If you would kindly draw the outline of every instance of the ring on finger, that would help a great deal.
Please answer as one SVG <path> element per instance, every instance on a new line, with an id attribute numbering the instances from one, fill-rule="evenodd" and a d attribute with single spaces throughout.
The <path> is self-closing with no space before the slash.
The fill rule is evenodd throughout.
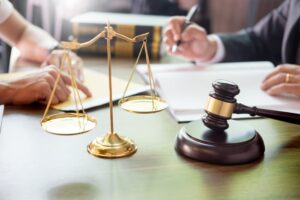
<path id="1" fill-rule="evenodd" d="M 286 73 L 285 78 L 285 83 L 289 83 L 291 79 L 291 74 L 290 73 Z"/>

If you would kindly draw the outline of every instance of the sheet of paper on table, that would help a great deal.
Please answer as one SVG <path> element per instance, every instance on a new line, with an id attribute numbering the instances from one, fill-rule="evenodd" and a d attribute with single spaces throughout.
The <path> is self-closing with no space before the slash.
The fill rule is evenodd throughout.
<path id="1" fill-rule="evenodd" d="M 275 67 L 269 62 L 248 62 L 246 63 L 232 63 L 216 64 L 209 66 L 198 66 L 191 64 L 178 64 L 180 65 L 169 64 L 153 65 L 153 71 L 154 77 L 159 88 L 159 93 L 168 103 L 170 112 L 178 122 L 190 121 L 201 118 L 204 113 L 204 107 L 208 98 L 209 92 L 213 91 L 212 82 L 219 79 L 224 79 L 234 82 L 239 85 L 241 93 L 235 97 L 239 102 L 251 106 L 257 106 L 257 107 L 284 111 L 300 113 L 300 103 L 299 98 L 288 96 L 274 97 L 267 94 L 259 88 L 264 77 Z M 240 115 L 234 114 L 232 118 L 249 118 L 249 115 Z M 144 70 L 145 66 L 139 66 L 139 71 L 144 77 L 146 73 Z"/>
<path id="2" fill-rule="evenodd" d="M 85 85 L 91 90 L 93 95 L 91 98 L 86 98 L 81 92 L 83 107 L 87 109 L 106 104 L 109 102 L 108 78 L 107 75 L 90 70 L 85 69 L 84 73 L 85 79 Z M 126 87 L 127 81 L 116 77 L 112 77 L 113 99 L 115 101 L 121 98 Z M 149 88 L 149 86 L 144 85 L 132 82 L 131 82 L 126 95 L 128 96 L 147 91 Z M 74 110 L 76 109 L 74 100 L 72 99 L 72 95 L 70 95 L 69 100 L 63 103 L 54 106 L 52 107 L 59 110 L 68 111 Z"/>
<path id="3" fill-rule="evenodd" d="M 85 80 L 84 84 L 92 91 L 93 97 L 87 98 L 80 92 L 84 109 L 88 109 L 106 104 L 109 102 L 108 81 L 108 76 L 104 74 L 88 69 L 84 69 L 84 74 Z M 127 83 L 127 81 L 116 77 L 112 77 L 113 93 L 113 101 L 120 99 L 123 95 L 124 90 Z M 72 89 L 71 94 L 68 100 L 65 102 L 52 106 L 55 109 L 65 111 L 71 111 L 76 109 L 75 103 L 72 97 Z M 128 90 L 126 94 L 128 96 L 147 91 L 149 88 L 149 86 L 144 85 L 132 82 L 131 82 L 129 86 Z M 30 72 L 20 72 L 18 73 L 0 74 L 0 80 L 8 81 L 24 76 Z"/>

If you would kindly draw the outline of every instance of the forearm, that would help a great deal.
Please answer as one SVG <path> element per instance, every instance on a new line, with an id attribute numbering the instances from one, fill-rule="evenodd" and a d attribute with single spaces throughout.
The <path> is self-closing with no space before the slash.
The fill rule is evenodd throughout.
<path id="1" fill-rule="evenodd" d="M 12 98 L 14 94 L 14 90 L 13 89 L 9 84 L 10 83 L 0 82 L 0 95 L 1 93 L 0 100 L 0 104 L 11 104 L 12 102 Z"/>
<path id="2" fill-rule="evenodd" d="M 206 58 L 204 57 L 194 60 L 197 63 L 201 65 L 205 64 L 210 64 L 217 63 L 223 60 L 224 59 L 225 51 L 223 43 L 220 38 L 220 37 L 214 34 L 212 34 L 208 36 L 209 45 L 206 55 L 207 53 Z"/>
<path id="3" fill-rule="evenodd" d="M 217 50 L 218 46 L 217 39 L 214 35 L 209 35 L 207 38 L 208 42 L 208 46 L 206 52 L 202 57 L 202 61 L 206 62 L 214 59 L 214 58 L 216 54 L 218 49 Z"/>
<path id="4" fill-rule="evenodd" d="M 0 37 L 9 44 L 16 47 L 20 50 L 21 56 L 26 59 L 38 62 L 44 61 L 48 54 L 48 50 L 52 48 L 57 45 L 57 41 L 49 34 L 43 30 L 31 24 L 24 19 L 15 9 L 8 19 L 0 25 Z"/>
<path id="5" fill-rule="evenodd" d="M 21 58 L 22 57 L 26 59 L 38 62 L 42 62 L 45 60 L 49 53 L 49 49 L 50 49 L 57 45 L 58 43 L 51 35 L 39 28 L 30 24 L 28 24 L 25 29 L 16 45 L 16 47 L 20 50 L 21 54 Z"/>

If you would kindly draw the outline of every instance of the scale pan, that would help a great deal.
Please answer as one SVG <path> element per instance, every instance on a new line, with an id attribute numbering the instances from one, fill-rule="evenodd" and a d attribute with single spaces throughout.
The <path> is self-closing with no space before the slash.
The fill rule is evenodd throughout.
<path id="1" fill-rule="evenodd" d="M 153 113 L 158 112 L 164 110 L 168 106 L 166 102 L 159 97 L 155 96 L 148 96 L 142 95 L 144 96 L 133 96 L 124 98 L 119 101 L 119 103 L 120 107 L 127 111 L 135 113 L 145 114 L 149 113 Z"/>
<path id="2" fill-rule="evenodd" d="M 41 125 L 44 130 L 49 133 L 59 135 L 73 135 L 85 133 L 95 128 L 95 127 L 97 123 L 96 119 L 86 114 L 80 113 L 58 113 L 60 114 L 56 114 L 45 117 L 41 122 Z"/>

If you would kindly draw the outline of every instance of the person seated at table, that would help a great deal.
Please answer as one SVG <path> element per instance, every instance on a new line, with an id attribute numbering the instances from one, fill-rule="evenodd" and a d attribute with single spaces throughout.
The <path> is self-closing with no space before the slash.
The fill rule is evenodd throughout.
<path id="1" fill-rule="evenodd" d="M 16 47 L 20 52 L 21 59 L 22 58 L 40 63 L 43 67 L 38 71 L 12 81 L 6 82 L 0 82 L 0 104 L 30 104 L 35 102 L 46 103 L 49 99 L 51 91 L 53 88 L 55 80 L 59 73 L 57 66 L 63 54 L 63 50 L 51 51 L 58 43 L 55 39 L 51 37 L 48 33 L 26 21 L 13 7 L 11 3 L 7 0 L 0 0 L 0 38 L 12 46 Z M 56 104 L 67 100 L 70 92 L 67 86 L 71 84 L 70 78 L 64 75 L 63 74 L 53 98 L 52 104 Z M 82 63 L 81 59 L 76 54 L 72 53 L 71 55 L 72 63 L 76 65 L 74 66 L 80 66 Z M 78 81 L 78 87 L 86 96 L 91 96 L 90 90 Z M 78 77 L 80 76 L 79 67 L 77 67 L 75 71 Z M 55 64 L 56 66 L 52 65 L 50 64 Z"/>
<path id="2" fill-rule="evenodd" d="M 131 0 L 132 2 L 131 13 L 141 14 L 170 16 L 179 15 L 186 15 L 191 8 L 195 5 L 197 5 L 202 8 L 201 9 L 201 16 L 194 22 L 204 27 L 209 33 L 210 26 L 210 22 L 208 10 L 209 10 L 208 5 L 208 0 L 162 0 L 158 1 L 148 0 Z"/>
<path id="3" fill-rule="evenodd" d="M 249 61 L 256 61 L 269 60 L 278 66 L 269 74 L 265 78 L 262 83 L 261 88 L 271 95 L 278 95 L 287 93 L 300 96 L 300 5 L 300 1 L 296 0 L 286 0 L 276 9 L 270 13 L 261 20 L 253 27 L 240 31 L 236 33 L 218 34 L 207 35 L 206 31 L 201 27 L 194 24 L 189 26 L 185 30 L 181 30 L 181 25 L 185 22 L 185 17 L 172 17 L 164 31 L 164 43 L 169 54 L 184 57 L 199 63 L 207 64 L 211 63 L 222 62 Z M 180 38 L 181 42 L 176 51 L 172 53 L 172 47 Z"/>

